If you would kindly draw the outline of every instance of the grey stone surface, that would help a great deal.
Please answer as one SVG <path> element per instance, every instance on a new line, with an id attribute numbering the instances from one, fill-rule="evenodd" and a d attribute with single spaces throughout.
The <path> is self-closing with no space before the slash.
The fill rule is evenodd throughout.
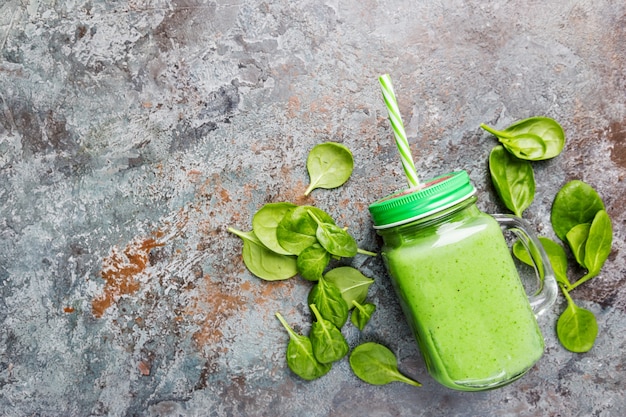
<path id="1" fill-rule="evenodd" d="M 626 5 L 621 1 L 462 1 L 162 0 L 97 1 L 5 0 L 0 3 L 0 415 L 12 416 L 625 416 L 626 266 L 624 261 L 626 144 Z M 252 214 L 265 202 L 280 201 L 314 204 L 327 210 L 351 230 L 363 248 L 375 249 L 381 244 L 372 229 L 366 205 L 405 184 L 377 81 L 382 72 L 392 76 L 414 156 L 422 178 L 466 168 L 480 191 L 479 207 L 488 212 L 503 211 L 489 183 L 486 160 L 496 140 L 478 127 L 483 122 L 499 127 L 532 115 L 552 116 L 564 127 L 568 140 L 562 156 L 534 165 L 538 195 L 525 215 L 541 234 L 553 237 L 548 213 L 555 194 L 567 180 L 582 179 L 602 195 L 614 225 L 614 248 L 600 276 L 572 292 L 578 304 L 596 313 L 600 331 L 595 347 L 586 354 L 570 353 L 559 344 L 553 328 L 565 304 L 562 296 L 551 311 L 539 319 L 546 341 L 546 356 L 522 379 L 499 390 L 463 394 L 440 387 L 428 376 L 379 259 L 356 257 L 351 263 L 376 280 L 369 293 L 379 309 L 363 334 L 348 326 L 344 330 L 351 347 L 364 340 L 382 341 L 398 355 L 401 370 L 424 383 L 420 389 L 399 384 L 369 386 L 353 376 L 345 359 L 322 379 L 308 383 L 292 375 L 283 360 L 287 337 L 273 314 L 279 309 L 298 330 L 306 331 L 310 319 L 305 302 L 310 284 L 299 279 L 269 284 L 250 275 L 241 261 L 241 241 L 225 231 L 227 226 L 249 229 Z M 308 179 L 304 163 L 310 147 L 328 139 L 344 143 L 354 151 L 356 169 L 349 182 L 337 190 L 318 190 L 303 198 Z M 584 272 L 572 266 L 570 274 L 577 278 Z"/>

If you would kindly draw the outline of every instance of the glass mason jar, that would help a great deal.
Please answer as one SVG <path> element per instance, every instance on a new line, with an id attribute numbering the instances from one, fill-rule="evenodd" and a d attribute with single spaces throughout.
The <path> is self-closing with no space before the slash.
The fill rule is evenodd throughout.
<path id="1" fill-rule="evenodd" d="M 377 233 L 383 238 L 382 256 L 405 315 L 412 329 L 430 374 L 443 385 L 457 390 L 474 391 L 495 388 L 511 382 L 525 374 L 543 355 L 544 342 L 535 317 L 553 304 L 557 294 L 557 285 L 548 259 L 539 241 L 522 219 L 506 215 L 487 215 L 476 207 L 475 190 L 465 170 L 437 177 L 417 189 L 400 192 L 377 201 L 369 207 Z M 503 233 L 507 230 L 522 241 L 535 263 L 536 291 L 528 296 Z"/>

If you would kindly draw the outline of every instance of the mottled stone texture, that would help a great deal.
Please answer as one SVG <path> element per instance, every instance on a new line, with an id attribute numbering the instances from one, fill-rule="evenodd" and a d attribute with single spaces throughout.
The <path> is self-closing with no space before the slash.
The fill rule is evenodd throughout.
<path id="1" fill-rule="evenodd" d="M 104 1 L 5 0 L 0 3 L 0 415 L 15 416 L 621 416 L 625 415 L 626 267 L 624 260 L 626 223 L 626 5 L 610 0 L 521 1 L 292 0 L 148 0 Z M 404 178 L 376 78 L 387 71 L 392 76 L 414 156 L 423 178 L 464 167 L 480 190 L 479 206 L 487 212 L 503 211 L 488 180 L 486 160 L 496 140 L 478 127 L 481 121 L 499 127 L 532 115 L 547 115 L 561 122 L 569 139 L 562 156 L 534 165 L 538 195 L 524 215 L 541 234 L 553 237 L 548 213 L 555 194 L 569 179 L 583 179 L 599 191 L 613 220 L 615 239 L 612 253 L 600 276 L 571 293 L 578 304 L 595 312 L 601 332 L 591 352 L 577 355 L 560 347 L 554 325 L 565 304 L 563 297 L 539 320 L 546 339 L 546 355 L 528 375 L 509 386 L 485 393 L 460 393 L 440 387 L 428 376 L 379 258 L 358 257 L 347 261 L 376 280 L 369 293 L 379 310 L 363 333 L 347 325 L 344 332 L 351 346 L 368 339 L 383 342 L 398 355 L 401 370 L 425 383 L 420 389 L 396 383 L 382 387 L 367 385 L 353 376 L 345 359 L 322 379 L 308 383 L 292 375 L 284 361 L 287 335 L 273 315 L 279 310 L 295 328 L 306 333 L 310 320 L 305 298 L 311 284 L 298 279 L 275 283 L 262 282 L 248 273 L 241 259 L 241 241 L 226 231 L 227 225 L 248 230 L 252 215 L 264 202 L 281 201 L 314 204 L 328 211 L 352 231 L 362 248 L 379 247 L 366 207 L 370 202 L 404 185 Z M 347 184 L 337 190 L 318 190 L 304 198 L 308 178 L 304 163 L 310 147 L 328 139 L 344 143 L 354 151 L 356 169 Z M 572 278 L 585 272 L 571 266 Z"/>

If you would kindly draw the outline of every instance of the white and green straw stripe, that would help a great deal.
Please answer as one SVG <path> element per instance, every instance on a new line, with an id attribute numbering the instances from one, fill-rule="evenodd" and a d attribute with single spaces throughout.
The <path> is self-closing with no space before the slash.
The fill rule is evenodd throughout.
<path id="1" fill-rule="evenodd" d="M 400 154 L 403 167 L 410 188 L 411 187 L 418 187 L 419 181 L 415 166 L 412 158 L 410 148 L 407 140 L 406 135 L 390 77 L 387 73 L 379 77 L 384 100 L 388 109 L 389 117 L 394 133 L 396 144 Z"/>

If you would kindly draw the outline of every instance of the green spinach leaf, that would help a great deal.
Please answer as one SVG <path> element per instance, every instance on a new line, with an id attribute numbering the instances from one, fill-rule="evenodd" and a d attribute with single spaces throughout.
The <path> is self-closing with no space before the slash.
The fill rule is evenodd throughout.
<path id="1" fill-rule="evenodd" d="M 583 223 L 573 227 L 567 232 L 566 236 L 566 240 L 570 247 L 575 258 L 579 265 L 585 267 L 584 261 L 585 255 L 585 246 L 589 233 L 591 225 L 590 223 Z"/>
<path id="2" fill-rule="evenodd" d="M 245 232 L 229 227 L 228 231 L 240 237 L 243 241 L 243 247 L 242 256 L 245 264 L 249 271 L 258 277 L 269 281 L 282 280 L 290 278 L 297 274 L 296 256 L 292 256 L 277 254 L 269 249 L 258 239 L 253 231 Z"/>
<path id="3" fill-rule="evenodd" d="M 557 194 L 552 205 L 551 216 L 551 223 L 556 234 L 561 240 L 566 241 L 566 235 L 576 225 L 592 222 L 597 212 L 605 209 L 604 204 L 596 191 L 589 185 L 579 180 L 573 180 L 564 185 Z"/>
<path id="4" fill-rule="evenodd" d="M 335 285 L 340 290 L 342 298 L 351 309 L 353 305 L 353 300 L 359 303 L 363 303 L 367 296 L 369 288 L 374 281 L 374 280 L 367 277 L 355 268 L 348 266 L 342 266 L 329 270 L 324 276 L 325 280 Z"/>
<path id="5" fill-rule="evenodd" d="M 599 274 L 606 260 L 610 254 L 612 245 L 612 226 L 611 221 L 605 210 L 598 211 L 589 228 L 587 239 L 584 243 L 584 256 L 582 264 L 587 270 L 585 275 L 570 286 L 570 291 Z"/>
<path id="6" fill-rule="evenodd" d="M 313 190 L 317 188 L 324 188 L 328 189 L 338 187 L 344 184 L 349 178 L 353 170 L 354 163 L 352 153 L 345 145 L 333 142 L 326 142 L 315 146 L 310 152 L 307 159 L 307 168 L 310 178 L 310 184 L 304 194 L 307 195 Z"/>
<path id="7" fill-rule="evenodd" d="M 540 136 L 530 133 L 524 133 L 512 138 L 500 137 L 499 140 L 508 151 L 520 159 L 537 161 L 538 160 L 545 159 L 544 156 L 547 150 L 547 146 Z"/>
<path id="8" fill-rule="evenodd" d="M 552 158 L 561 153 L 565 143 L 565 135 L 561 126 L 554 120 L 550 118 L 538 116 L 522 120 L 513 124 L 501 131 L 496 130 L 484 124 L 480 124 L 482 128 L 496 136 L 506 149 L 520 159 L 533 160 L 543 160 Z"/>
<path id="9" fill-rule="evenodd" d="M 555 275 L 556 280 L 567 288 L 571 285 L 567 277 L 567 270 L 568 266 L 567 261 L 567 255 L 564 249 L 561 245 L 546 237 L 538 237 L 548 257 Z M 529 253 L 521 241 L 517 240 L 513 246 L 513 253 L 518 259 L 528 265 L 533 266 L 533 263 Z"/>
<path id="10" fill-rule="evenodd" d="M 332 365 L 320 363 L 315 357 L 313 350 L 312 343 L 309 337 L 297 334 L 293 330 L 288 324 L 281 314 L 277 312 L 276 316 L 287 331 L 290 338 L 287 348 L 286 357 L 289 368 L 297 375 L 306 380 L 314 380 L 324 375 L 330 371 Z"/>
<path id="11" fill-rule="evenodd" d="M 567 267 L 568 269 L 567 255 L 564 248 L 559 244 L 548 238 L 544 237 L 538 237 L 549 259 L 554 272 L 556 280 L 568 289 L 571 285 L 567 277 Z"/>
<path id="12" fill-rule="evenodd" d="M 530 266 L 534 266 L 534 263 L 532 259 L 530 254 L 524 245 L 519 239 L 513 244 L 513 253 L 517 259 L 521 261 L 525 264 Z"/>
<path id="13" fill-rule="evenodd" d="M 331 255 L 318 243 L 314 243 L 314 244 L 303 250 L 297 258 L 297 269 L 300 276 L 309 281 L 318 281 L 330 261 Z"/>
<path id="14" fill-rule="evenodd" d="M 332 217 L 322 210 L 312 206 L 298 206 L 287 211 L 282 219 L 278 224 L 276 232 L 278 243 L 288 252 L 298 255 L 306 248 L 317 242 L 316 234 L 318 226 L 309 213 L 312 212 L 324 223 L 334 224 Z"/>
<path id="15" fill-rule="evenodd" d="M 310 337 L 315 358 L 322 363 L 331 363 L 341 359 L 349 352 L 349 346 L 341 332 L 332 322 L 323 318 L 314 303 L 309 306 L 313 312 L 316 319 L 312 324 L 311 328 Z"/>
<path id="16" fill-rule="evenodd" d="M 332 255 L 343 257 L 352 257 L 356 255 L 358 250 L 357 244 L 353 237 L 344 229 L 334 224 L 322 222 L 311 210 L 309 214 L 317 224 L 316 237 L 321 246 L 325 249 Z"/>
<path id="17" fill-rule="evenodd" d="M 396 357 L 389 349 L 382 345 L 372 342 L 366 342 L 354 348 L 350 356 L 349 361 L 352 369 L 356 376 L 367 383 L 375 385 L 383 385 L 394 381 L 403 382 L 415 386 L 422 386 L 419 382 L 409 378 L 404 375 L 398 370 Z"/>
<path id="18" fill-rule="evenodd" d="M 600 271 L 606 260 L 610 254 L 612 245 L 612 226 L 610 218 L 605 210 L 600 210 L 595 216 L 591 225 L 585 247 L 585 253 L 584 262 L 589 274 L 597 275 Z"/>
<path id="19" fill-rule="evenodd" d="M 489 166 L 492 182 L 498 194 L 506 207 L 516 215 L 521 217 L 524 210 L 529 207 L 534 198 L 535 192 L 535 182 L 533 170 L 530 162 L 518 158 L 505 150 L 503 146 L 498 145 L 492 149 L 489 159 Z"/>
<path id="20" fill-rule="evenodd" d="M 368 323 L 372 315 L 376 309 L 376 305 L 369 303 L 361 304 L 354 300 L 353 299 L 352 304 L 353 308 L 351 316 L 351 321 L 353 325 L 362 331 L 367 323 Z"/>
<path id="21" fill-rule="evenodd" d="M 258 239 L 269 249 L 279 254 L 288 255 L 294 255 L 283 248 L 279 243 L 277 237 L 277 228 L 279 223 L 284 217 L 288 210 L 296 207 L 296 205 L 288 202 L 279 202 L 275 203 L 270 203 L 266 204 L 253 215 L 252 222 L 252 227 Z"/>
<path id="22" fill-rule="evenodd" d="M 574 303 L 567 290 L 562 289 L 568 303 L 567 307 L 557 321 L 557 335 L 562 345 L 570 351 L 580 353 L 589 351 L 593 346 L 598 333 L 598 328 L 596 319 L 594 315 L 591 311 L 579 307 Z"/>
<path id="23" fill-rule="evenodd" d="M 315 304 L 322 316 L 327 320 L 331 321 L 340 330 L 347 320 L 349 314 L 349 310 L 348 306 L 342 297 L 341 293 L 336 286 L 322 277 L 318 281 L 308 294 L 308 305 Z"/>

